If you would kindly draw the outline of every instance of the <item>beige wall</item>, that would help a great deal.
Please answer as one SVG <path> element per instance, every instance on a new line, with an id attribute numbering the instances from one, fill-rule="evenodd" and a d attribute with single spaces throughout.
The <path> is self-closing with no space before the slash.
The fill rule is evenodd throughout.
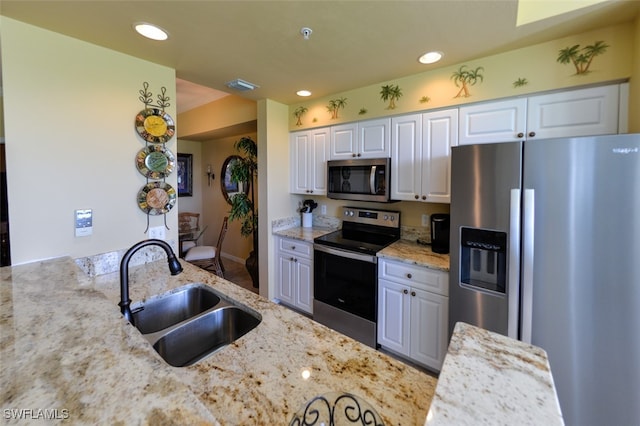
<path id="1" fill-rule="evenodd" d="M 258 136 L 260 141 L 258 153 L 259 168 L 258 172 L 260 184 L 259 193 L 260 212 L 259 219 L 259 250 L 260 294 L 271 299 L 274 295 L 275 271 L 275 260 L 273 238 L 271 225 L 273 220 L 290 217 L 295 214 L 296 203 L 295 198 L 289 194 L 289 135 L 287 125 L 287 117 L 288 109 L 286 105 L 270 100 L 258 101 Z"/>
<path id="2" fill-rule="evenodd" d="M 213 102 L 180 114 L 179 119 L 180 124 L 179 133 L 180 138 L 188 138 L 195 135 L 205 135 L 211 131 L 216 130 L 236 127 L 244 123 L 256 121 L 257 111 L 256 102 L 251 100 L 232 95 L 230 95 Z"/>
<path id="3" fill-rule="evenodd" d="M 632 58 L 639 56 L 634 46 L 635 28 L 634 23 L 627 23 L 556 40 L 504 53 L 433 70 L 332 95 L 311 101 L 289 105 L 289 127 L 292 131 L 302 129 L 425 110 L 558 89 L 624 79 L 632 76 Z M 584 46 L 603 40 L 610 46 L 604 55 L 595 58 L 588 74 L 575 75 L 572 66 L 560 64 L 556 60 L 560 49 L 577 44 Z M 464 64 L 469 69 L 484 68 L 482 81 L 470 87 L 471 96 L 467 98 L 454 98 L 459 89 L 451 78 L 452 74 Z M 394 110 L 387 109 L 387 104 L 380 99 L 380 87 L 387 84 L 398 85 L 403 93 Z M 327 109 L 329 100 L 345 97 L 348 105 L 339 112 L 339 118 L 332 120 Z M 302 126 L 297 126 L 293 113 L 300 105 L 309 109 L 304 116 Z M 514 89 L 513 82 L 523 77 L 530 83 Z M 423 96 L 428 96 L 431 101 L 424 103 L 419 102 Z M 358 114 L 363 107 L 369 111 L 363 115 Z"/>
<path id="4" fill-rule="evenodd" d="M 221 175 L 223 163 L 229 155 L 241 155 L 234 147 L 235 142 L 244 136 L 249 136 L 258 143 L 258 150 L 262 148 L 255 132 L 221 139 L 202 142 L 202 167 L 206 171 L 206 165 L 210 163 L 215 177 L 211 182 L 211 186 L 208 186 L 207 179 L 203 179 L 200 189 L 202 196 L 202 223 L 208 226 L 204 239 L 204 243 L 210 245 L 216 245 L 224 217 L 229 215 L 231 205 L 226 202 L 221 190 Z M 222 247 L 222 255 L 243 263 L 248 256 L 252 248 L 252 239 L 248 237 L 242 237 L 240 233 L 240 221 L 229 221 L 229 228 Z"/>
<path id="5" fill-rule="evenodd" d="M 177 207 L 179 212 L 192 212 L 202 214 L 202 188 L 203 182 L 206 186 L 206 165 L 203 169 L 202 158 L 202 144 L 201 142 L 178 139 L 177 144 L 177 154 L 192 154 L 193 163 L 192 178 L 192 196 L 183 196 L 178 198 L 178 203 Z"/>
<path id="6" fill-rule="evenodd" d="M 164 85 L 171 100 L 175 98 L 175 70 L 0 16 L 3 84 L 12 263 L 17 264 L 66 255 L 78 257 L 124 249 L 146 237 L 147 215 L 140 210 L 136 201 L 137 192 L 146 184 L 146 178 L 137 171 L 134 160 L 137 153 L 145 144 L 134 129 L 135 115 L 145 107 L 138 99 L 143 82 L 148 81 L 154 97 Z M 93 208 L 93 236 L 74 237 L 74 210 Z M 177 249 L 177 208 L 167 215 L 168 226 L 167 237 Z M 151 226 L 163 226 L 163 216 L 151 216 Z M 166 181 L 176 188 L 176 174 L 172 173 Z M 176 138 L 166 145 L 176 154 Z M 166 110 L 173 117 L 177 116 L 173 106 Z"/>

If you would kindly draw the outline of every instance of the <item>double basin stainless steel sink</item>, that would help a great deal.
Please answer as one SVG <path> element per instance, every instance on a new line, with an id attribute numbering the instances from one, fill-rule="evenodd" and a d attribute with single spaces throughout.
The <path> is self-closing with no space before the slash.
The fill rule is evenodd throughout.
<path id="1" fill-rule="evenodd" d="M 132 305 L 133 321 L 134 325 L 152 345 L 158 354 L 169 364 L 176 367 L 182 367 L 192 365 L 243 336 L 256 327 L 261 321 L 261 316 L 248 308 L 233 303 L 222 295 L 204 284 L 190 284 Z"/>

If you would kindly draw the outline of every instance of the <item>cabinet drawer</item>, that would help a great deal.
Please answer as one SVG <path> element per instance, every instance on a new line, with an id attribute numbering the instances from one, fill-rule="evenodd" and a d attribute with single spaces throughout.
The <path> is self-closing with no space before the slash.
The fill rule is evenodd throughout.
<path id="1" fill-rule="evenodd" d="M 313 248 L 312 244 L 304 242 L 300 240 L 292 239 L 280 238 L 279 241 L 278 248 L 280 252 L 290 254 L 298 257 L 310 259 L 312 258 Z"/>
<path id="2" fill-rule="evenodd" d="M 433 270 L 420 266 L 383 259 L 379 259 L 379 278 L 389 280 L 401 284 L 410 286 L 430 292 L 439 294 L 444 296 L 448 296 L 448 287 L 449 275 L 445 272 Z"/>

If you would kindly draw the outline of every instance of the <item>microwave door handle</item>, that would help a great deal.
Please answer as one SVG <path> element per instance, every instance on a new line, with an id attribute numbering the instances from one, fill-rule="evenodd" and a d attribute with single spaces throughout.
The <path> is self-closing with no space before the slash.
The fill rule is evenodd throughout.
<path id="1" fill-rule="evenodd" d="M 377 192 L 375 186 L 375 178 L 377 166 L 373 165 L 372 167 L 371 165 L 370 182 L 370 193 L 372 194 L 376 194 Z"/>

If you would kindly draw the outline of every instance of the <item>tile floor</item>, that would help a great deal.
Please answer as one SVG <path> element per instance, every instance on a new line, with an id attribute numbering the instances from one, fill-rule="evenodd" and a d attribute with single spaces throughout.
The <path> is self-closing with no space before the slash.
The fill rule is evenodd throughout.
<path id="1" fill-rule="evenodd" d="M 223 258 L 222 261 L 225 269 L 224 273 L 225 279 L 234 283 L 257 294 L 259 293 L 259 289 L 254 287 L 251 278 L 246 269 L 244 263 L 235 262 L 229 259 Z"/>

